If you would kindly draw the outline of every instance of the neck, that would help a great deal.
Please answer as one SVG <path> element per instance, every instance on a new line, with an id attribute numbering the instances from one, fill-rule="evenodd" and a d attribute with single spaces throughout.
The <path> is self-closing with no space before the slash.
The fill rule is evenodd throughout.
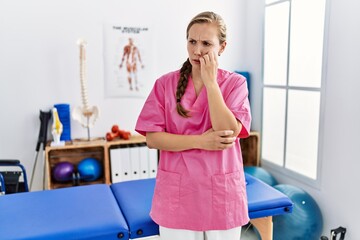
<path id="1" fill-rule="evenodd" d="M 193 67 L 191 74 L 191 76 L 194 82 L 197 81 L 201 81 L 201 74 L 200 69 L 194 69 Z"/>

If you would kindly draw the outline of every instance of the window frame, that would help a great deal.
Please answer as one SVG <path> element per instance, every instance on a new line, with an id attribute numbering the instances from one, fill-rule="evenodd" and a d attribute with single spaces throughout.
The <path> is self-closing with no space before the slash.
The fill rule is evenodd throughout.
<path id="1" fill-rule="evenodd" d="M 261 165 L 272 172 L 278 174 L 282 178 L 287 178 L 301 182 L 314 188 L 319 189 L 321 185 L 322 174 L 323 154 L 324 132 L 325 118 L 324 120 L 325 112 L 325 98 L 327 65 L 328 53 L 328 45 L 330 2 L 329 0 L 325 0 L 324 18 L 322 60 L 320 87 L 307 87 L 289 86 L 289 71 L 291 35 L 291 8 L 292 0 L 279 0 L 268 4 L 264 3 L 263 28 L 262 51 L 261 94 L 261 123 L 260 125 L 262 133 L 264 122 L 263 116 L 264 110 L 264 88 L 281 89 L 285 89 L 285 118 L 284 147 L 283 157 L 284 156 L 282 165 L 278 165 L 270 161 L 263 158 L 262 151 L 260 152 L 261 158 Z M 294 171 L 286 168 L 286 145 L 288 106 L 288 100 L 289 90 L 312 91 L 320 92 L 319 126 L 318 141 L 316 179 L 314 179 Z M 283 2 L 289 2 L 289 6 L 288 41 L 286 82 L 285 86 L 266 84 L 264 83 L 265 55 L 265 17 L 266 7 L 281 3 Z M 263 139 L 261 139 L 261 148 L 262 150 Z"/>

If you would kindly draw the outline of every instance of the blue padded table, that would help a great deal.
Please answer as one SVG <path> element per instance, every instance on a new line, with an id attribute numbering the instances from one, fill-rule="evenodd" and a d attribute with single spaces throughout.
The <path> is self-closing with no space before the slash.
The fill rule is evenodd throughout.
<path id="1" fill-rule="evenodd" d="M 159 234 L 158 226 L 152 221 L 149 215 L 155 183 L 155 179 L 145 179 L 141 180 L 130 181 L 115 183 L 111 187 L 124 215 L 127 220 L 131 238 L 134 239 Z M 272 240 L 272 216 L 292 212 L 293 204 L 289 198 L 279 191 L 256 178 L 255 178 L 250 175 L 245 173 L 247 191 L 249 214 L 252 223 L 258 230 L 263 240 Z"/>
<path id="2" fill-rule="evenodd" d="M 246 173 L 245 172 L 247 194 L 248 202 L 248 209 L 249 213 L 250 221 L 257 229 L 260 235 L 262 240 L 273 240 L 273 231 L 272 216 L 279 215 L 292 212 L 293 204 L 289 198 L 284 194 L 272 187 L 258 179 Z"/>
<path id="3" fill-rule="evenodd" d="M 133 239 L 156 235 L 160 234 L 159 233 L 159 227 L 149 216 L 153 194 L 154 193 L 155 181 L 154 177 L 149 179 L 138 180 L 115 183 L 111 185 L 111 188 L 125 218 L 126 218 L 128 225 L 130 238 Z"/>
<path id="4" fill-rule="evenodd" d="M 56 239 L 62 240 L 69 239 L 87 239 L 91 240 L 100 239 L 119 239 L 122 235 L 124 239 L 129 239 L 127 224 L 119 208 L 116 200 L 109 186 L 105 184 L 100 184 L 96 185 L 82 186 L 61 189 L 32 192 L 19 193 L 0 196 L 0 239 L 4 240 L 25 239 L 47 239 L 45 240 Z"/>
<path id="5" fill-rule="evenodd" d="M 149 215 L 155 184 L 155 179 L 144 179 L 117 183 L 110 185 L 100 184 L 51 190 L 4 195 L 0 197 L 0 239 L 4 240 L 13 239 L 87 239 L 91 240 L 104 239 L 119 239 L 123 240 L 144 238 L 159 235 L 159 228 L 151 219 Z M 246 174 L 249 214 L 252 222 L 258 230 L 263 240 L 272 240 L 272 216 L 291 212 L 293 205 L 289 198 L 274 188 L 251 176 Z"/>

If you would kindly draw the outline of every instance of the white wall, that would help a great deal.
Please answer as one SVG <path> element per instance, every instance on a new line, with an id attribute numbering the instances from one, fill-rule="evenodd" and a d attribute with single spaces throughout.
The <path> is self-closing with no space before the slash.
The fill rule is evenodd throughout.
<path id="1" fill-rule="evenodd" d="M 346 239 L 353 240 L 360 239 L 360 233 L 357 229 L 360 225 L 358 206 L 360 199 L 360 192 L 358 186 L 360 179 L 359 169 L 360 165 L 358 150 L 359 146 L 360 122 L 360 96 L 359 92 L 360 86 L 359 76 L 360 60 L 360 2 L 356 0 L 327 0 L 329 5 L 329 31 L 326 39 L 328 43 L 326 63 L 325 95 L 322 99 L 325 101 L 324 120 L 321 124 L 323 141 L 320 154 L 322 163 L 320 179 L 321 183 L 319 189 L 309 186 L 276 172 L 272 172 L 279 182 L 298 186 L 309 192 L 315 199 L 322 210 L 324 221 L 324 234 L 329 236 L 330 230 L 340 226 L 347 227 Z M 257 130 L 261 130 L 261 87 L 262 45 L 261 40 L 263 36 L 262 31 L 264 8 L 264 0 L 247 0 L 247 21 L 246 25 L 247 33 L 246 52 L 247 66 L 253 75 L 253 89 L 252 93 L 253 128 Z"/>
<path id="2" fill-rule="evenodd" d="M 228 46 L 220 61 L 220 67 L 230 70 L 238 70 L 245 60 L 242 56 L 244 45 L 244 1 L 231 0 L 221 1 L 214 0 L 182 1 L 154 0 L 109 1 L 67 0 L 56 1 L 40 0 L 0 0 L 0 141 L 0 158 L 20 159 L 27 169 L 27 174 L 31 175 L 40 125 L 39 110 L 47 111 L 56 103 L 69 103 L 71 107 L 81 106 L 79 71 L 79 50 L 76 42 L 79 37 L 87 39 L 87 65 L 89 100 L 90 106 L 97 105 L 102 113 L 91 132 L 91 137 L 103 137 L 115 123 L 122 129 L 133 131 L 137 117 L 145 98 L 104 98 L 103 47 L 102 25 L 106 23 L 115 24 L 132 23 L 150 26 L 153 32 L 156 52 L 152 58 L 155 66 L 154 73 L 147 81 L 154 82 L 155 78 L 169 71 L 178 69 L 187 57 L 185 33 L 187 24 L 192 17 L 200 11 L 211 10 L 220 13 L 228 24 Z M 87 138 L 86 131 L 79 123 L 71 121 L 72 138 Z M 41 168 L 35 171 L 34 189 L 41 189 Z"/>

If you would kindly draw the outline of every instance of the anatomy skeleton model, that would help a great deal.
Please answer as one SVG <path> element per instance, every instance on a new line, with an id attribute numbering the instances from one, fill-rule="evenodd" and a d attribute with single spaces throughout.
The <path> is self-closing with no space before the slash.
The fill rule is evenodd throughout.
<path id="1" fill-rule="evenodd" d="M 73 119 L 79 122 L 83 127 L 87 128 L 88 136 L 88 140 L 90 140 L 90 128 L 94 126 L 94 124 L 97 119 L 99 115 L 99 110 L 97 106 L 95 106 L 89 107 L 88 100 L 87 90 L 86 67 L 86 46 L 87 44 L 85 40 L 81 39 L 80 38 L 77 42 L 78 46 L 79 44 L 80 52 L 80 79 L 81 85 L 82 107 L 79 106 L 73 109 L 72 115 Z"/>

